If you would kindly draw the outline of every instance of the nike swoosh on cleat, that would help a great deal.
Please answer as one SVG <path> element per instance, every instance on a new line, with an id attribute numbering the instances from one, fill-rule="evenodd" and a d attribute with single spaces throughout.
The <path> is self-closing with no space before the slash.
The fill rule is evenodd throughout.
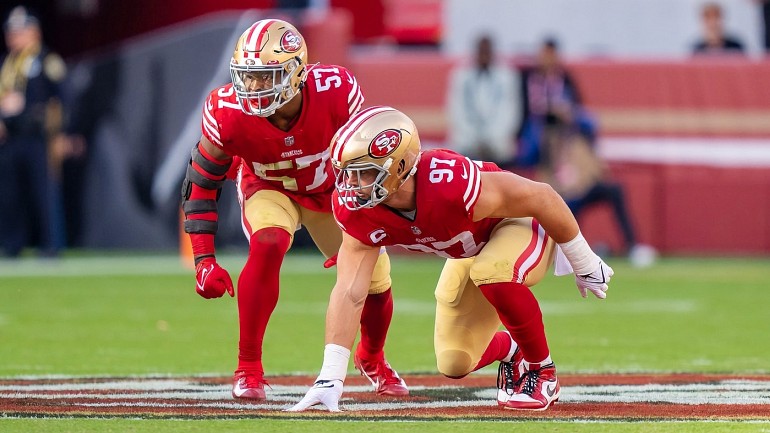
<path id="1" fill-rule="evenodd" d="M 553 396 L 555 393 L 556 389 L 556 385 L 554 382 L 552 387 L 550 387 L 549 384 L 546 384 L 545 387 L 546 394 L 550 397 L 554 397 Z"/>
<path id="2" fill-rule="evenodd" d="M 363 376 L 372 383 L 375 387 L 375 389 L 378 385 L 378 380 L 376 380 L 372 377 L 376 377 L 376 373 L 372 373 L 370 374 L 364 370 L 363 365 L 360 370 L 362 376 Z"/>
<path id="3" fill-rule="evenodd" d="M 236 397 L 240 397 L 246 393 L 247 389 L 243 388 L 241 388 L 241 384 L 240 380 L 239 380 L 234 387 L 232 392 Z"/>

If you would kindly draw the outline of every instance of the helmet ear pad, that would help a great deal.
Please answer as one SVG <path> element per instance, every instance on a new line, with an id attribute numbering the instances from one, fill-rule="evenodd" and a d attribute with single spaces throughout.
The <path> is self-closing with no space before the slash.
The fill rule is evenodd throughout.
<path id="1" fill-rule="evenodd" d="M 400 178 L 404 177 L 405 174 L 406 162 L 403 158 L 399 162 L 397 172 L 398 177 Z"/>
<path id="2" fill-rule="evenodd" d="M 281 82 L 281 91 L 280 96 L 288 102 L 301 91 L 305 84 L 306 66 L 299 57 L 295 57 L 298 70 L 294 71 L 285 70 L 288 77 L 296 77 L 290 80 L 288 87 Z M 288 68 L 290 64 L 288 62 L 285 67 Z"/>

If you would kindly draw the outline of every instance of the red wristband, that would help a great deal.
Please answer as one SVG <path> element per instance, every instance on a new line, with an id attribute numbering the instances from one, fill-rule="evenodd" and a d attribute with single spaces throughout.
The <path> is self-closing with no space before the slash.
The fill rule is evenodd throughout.
<path id="1" fill-rule="evenodd" d="M 208 234 L 192 233 L 188 236 L 190 236 L 193 254 L 196 258 L 200 256 L 213 256 L 215 253 L 214 234 Z"/>

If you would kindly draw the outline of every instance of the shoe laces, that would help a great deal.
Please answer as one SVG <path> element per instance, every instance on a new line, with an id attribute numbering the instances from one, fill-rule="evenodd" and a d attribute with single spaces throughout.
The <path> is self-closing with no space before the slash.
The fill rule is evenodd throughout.
<path id="1" fill-rule="evenodd" d="M 530 370 L 524 373 L 517 383 L 517 387 L 521 387 L 521 394 L 525 394 L 531 396 L 535 390 L 537 384 L 540 376 L 540 369 L 535 370 Z"/>
<path id="2" fill-rule="evenodd" d="M 401 380 L 397 374 L 390 366 L 387 362 L 383 360 L 377 364 L 376 372 L 378 376 L 384 378 L 384 383 L 389 384 L 396 384 L 401 382 Z"/>
<path id="3" fill-rule="evenodd" d="M 498 370 L 497 385 L 498 389 L 504 390 L 508 395 L 512 395 L 516 384 L 514 381 L 513 362 L 507 362 L 501 361 Z"/>
<path id="4" fill-rule="evenodd" d="M 269 384 L 264 378 L 261 374 L 256 374 L 244 373 L 241 377 L 246 388 L 257 388 L 261 386 L 266 386 L 272 389 Z"/>
<path id="5" fill-rule="evenodd" d="M 550 368 L 554 368 L 554 364 L 550 363 L 537 369 L 531 370 L 527 370 L 518 381 L 516 386 L 521 388 L 521 394 L 525 394 L 531 396 L 534 392 L 536 388 L 540 378 L 542 372 L 546 369 Z"/>

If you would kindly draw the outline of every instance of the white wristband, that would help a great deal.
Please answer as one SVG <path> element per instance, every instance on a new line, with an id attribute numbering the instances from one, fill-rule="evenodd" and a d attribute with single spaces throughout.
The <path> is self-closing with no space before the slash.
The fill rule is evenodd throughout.
<path id="1" fill-rule="evenodd" d="M 340 380 L 344 382 L 347 372 L 350 355 L 350 350 L 342 346 L 334 344 L 327 344 L 325 347 L 323 364 L 317 380 Z"/>
<path id="2" fill-rule="evenodd" d="M 558 244 L 566 257 L 569 261 L 576 275 L 583 275 L 594 271 L 600 258 L 594 253 L 583 236 L 579 231 L 577 235 L 574 239 L 567 242 Z"/>

